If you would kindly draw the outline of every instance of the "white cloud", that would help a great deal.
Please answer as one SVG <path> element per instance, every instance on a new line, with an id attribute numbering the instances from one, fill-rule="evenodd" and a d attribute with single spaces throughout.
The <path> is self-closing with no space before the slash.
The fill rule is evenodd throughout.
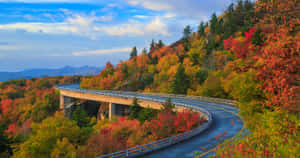
<path id="1" fill-rule="evenodd" d="M 137 6 L 138 5 L 142 6 L 148 9 L 160 11 L 164 10 L 168 10 L 172 9 L 173 6 L 169 3 L 166 1 L 161 0 L 157 1 L 153 0 L 142 0 L 144 1 L 138 0 L 127 0 L 129 4 Z"/>
<path id="2" fill-rule="evenodd" d="M 84 51 L 71 53 L 75 56 L 83 56 L 98 55 L 111 55 L 117 53 L 123 53 L 128 52 L 128 53 L 130 52 L 132 48 L 117 48 L 113 49 L 100 49 L 98 50 Z"/>
<path id="3" fill-rule="evenodd" d="M 16 2 L 31 3 L 74 3 L 87 2 L 91 2 L 91 0 L 0 0 L 0 2 Z"/>
<path id="4" fill-rule="evenodd" d="M 43 16 L 48 18 L 52 20 L 50 21 L 53 21 L 54 23 L 55 19 L 54 16 L 52 14 L 46 13 L 42 15 L 45 15 Z"/>
<path id="5" fill-rule="evenodd" d="M 132 20 L 128 23 L 119 25 L 111 26 L 97 26 L 94 28 L 98 31 L 103 31 L 110 35 L 119 36 L 130 35 L 128 36 L 137 35 L 141 36 L 146 35 L 154 35 L 152 34 L 168 36 L 169 35 L 168 31 L 168 27 L 166 23 L 165 23 L 158 17 L 157 17 L 153 19 L 148 23 L 141 23 L 137 21 Z"/>
<path id="6" fill-rule="evenodd" d="M 4 24 L 0 25 L 0 30 L 23 30 L 29 32 L 42 32 L 52 34 L 60 34 L 66 32 L 70 33 L 72 30 L 68 25 L 67 23 L 16 23 L 12 24 Z"/>
<path id="7" fill-rule="evenodd" d="M 115 25 L 99 23 L 100 22 L 110 21 L 113 17 L 109 15 L 107 16 L 99 16 L 91 15 L 87 16 L 87 15 L 76 14 L 68 17 L 62 22 L 47 23 L 35 22 L 23 23 L 4 24 L 0 25 L 0 30 L 22 30 L 26 32 L 38 33 L 55 34 L 74 34 L 82 36 L 86 36 L 92 39 L 96 39 L 99 35 L 100 36 L 104 34 L 116 36 L 140 36 L 156 34 L 157 35 L 162 35 L 166 36 L 169 35 L 168 30 L 168 26 L 161 18 L 163 17 L 156 17 L 147 23 L 143 23 L 135 20 L 131 20 L 127 23 L 115 24 Z"/>
<path id="8" fill-rule="evenodd" d="M 34 20 L 39 19 L 34 17 L 31 15 L 27 14 L 23 16 L 25 17 L 24 18 L 28 20 Z"/>
<path id="9" fill-rule="evenodd" d="M 97 17 L 93 15 L 89 16 L 76 14 L 74 16 L 66 18 L 63 22 L 46 23 L 36 22 L 29 22 L 25 23 L 25 22 L 20 23 L 4 24 L 0 25 L 0 30 L 23 30 L 27 32 L 38 33 L 43 32 L 41 33 L 54 34 L 75 34 L 87 36 L 92 37 L 93 30 L 92 28 L 95 24 L 95 22 L 111 20 L 111 16 L 103 16 Z"/>
<path id="10" fill-rule="evenodd" d="M 103 25 L 95 26 L 94 29 L 99 32 L 104 32 L 109 35 L 117 36 L 132 35 L 140 35 L 140 36 L 145 34 L 146 33 L 142 30 L 143 26 L 142 24 L 136 21 L 131 21 L 128 23 L 118 25 L 108 26 Z"/>
<path id="11" fill-rule="evenodd" d="M 50 54 L 45 56 L 54 57 L 60 57 L 71 56 L 67 54 L 59 54 L 55 53 L 57 54 Z"/>
<path id="12" fill-rule="evenodd" d="M 161 34 L 167 36 L 169 35 L 168 31 L 168 27 L 167 24 L 164 23 L 161 19 L 162 18 L 157 17 L 153 20 L 148 24 L 147 24 L 145 29 L 146 31 L 158 34 Z"/>
<path id="13" fill-rule="evenodd" d="M 134 15 L 133 17 L 141 19 L 145 19 L 149 18 L 149 16 L 143 15 Z"/>
<path id="14" fill-rule="evenodd" d="M 168 19 L 175 18 L 177 15 L 173 13 L 168 13 L 163 16 L 163 17 Z"/>
<path id="15" fill-rule="evenodd" d="M 21 50 L 25 47 L 22 47 L 14 45 L 0 45 L 0 50 L 5 51 L 10 51 Z"/>
<path id="16" fill-rule="evenodd" d="M 0 24 L 0 30 L 23 30 L 29 32 L 33 32 L 37 33 L 41 32 L 49 34 L 72 34 L 89 37 L 91 39 L 96 39 L 103 35 L 122 36 L 149 36 L 158 35 L 167 36 L 175 30 L 177 31 L 182 28 L 182 22 L 185 25 L 193 23 L 193 24 L 197 23 L 198 24 L 200 20 L 207 20 L 210 15 L 215 11 L 217 11 L 221 8 L 225 8 L 225 4 L 229 4 L 230 0 L 212 0 L 208 1 L 200 0 L 124 0 L 130 5 L 135 6 L 139 6 L 156 11 L 165 11 L 156 17 L 139 14 L 133 15 L 133 19 L 123 23 L 115 23 L 115 21 L 111 22 L 113 18 L 112 14 L 103 16 L 96 16 L 95 12 L 91 12 L 90 15 L 74 13 L 67 9 L 60 8 L 60 10 L 64 12 L 64 21 L 60 22 L 55 21 L 44 23 L 38 22 L 32 23 L 24 22 L 20 23 Z M 82 3 L 106 3 L 105 5 L 109 7 L 115 7 L 125 5 L 119 0 L 115 1 L 109 0 L 83 0 Z M 22 2 L 76 2 L 80 0 L 16 0 Z M 44 16 L 54 20 L 55 18 L 48 14 Z M 7 2 L 11 2 L 11 0 L 6 0 Z M 129 9 L 131 12 L 133 9 Z M 33 18 L 28 16 L 27 18 Z"/>
<path id="17" fill-rule="evenodd" d="M 95 16 L 94 14 L 90 16 L 83 15 L 77 14 L 72 17 L 68 17 L 66 20 L 66 22 L 72 25 L 77 25 L 81 26 L 86 27 L 93 25 L 93 23 L 98 22 L 107 22 L 112 20 L 112 16 L 111 15 L 103 16 Z"/>
<path id="18" fill-rule="evenodd" d="M 174 14 L 178 16 L 182 16 L 192 18 L 196 18 L 201 20 L 205 17 L 206 18 L 210 16 L 214 12 L 221 13 L 231 2 L 235 2 L 233 0 L 0 0 L 0 2 L 12 2 L 35 3 L 87 3 L 100 4 L 104 4 L 109 7 L 113 8 L 115 7 L 122 8 L 124 1 L 128 4 L 134 6 L 140 6 L 150 10 L 159 11 L 165 11 Z M 256 1 L 252 0 L 250 1 Z"/>
<path id="19" fill-rule="evenodd" d="M 232 1 L 233 0 L 125 0 L 127 1 L 129 5 L 136 6 L 140 6 L 149 9 L 157 11 L 166 11 L 168 16 L 173 15 L 186 17 L 198 19 L 203 20 L 207 19 L 213 12 L 219 12 L 225 9 Z"/>
<path id="20" fill-rule="evenodd" d="M 119 8 L 119 9 L 123 8 L 120 4 L 114 3 L 109 3 L 107 6 L 111 8 Z"/>

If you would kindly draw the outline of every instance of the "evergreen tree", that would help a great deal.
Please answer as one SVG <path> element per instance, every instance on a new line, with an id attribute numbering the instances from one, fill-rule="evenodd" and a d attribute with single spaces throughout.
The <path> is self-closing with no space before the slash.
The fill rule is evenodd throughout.
<path id="1" fill-rule="evenodd" d="M 163 44 L 162 40 L 159 40 L 157 46 L 159 47 L 157 48 L 162 48 L 164 46 L 164 42 Z"/>
<path id="2" fill-rule="evenodd" d="M 259 30 L 255 31 L 255 34 L 254 32 L 253 37 L 251 43 L 257 46 L 261 45 L 263 42 L 264 36 L 263 38 L 263 34 L 261 30 L 262 29 L 257 29 Z"/>
<path id="3" fill-rule="evenodd" d="M 10 157 L 11 154 L 12 156 L 12 149 L 10 144 L 13 142 L 11 140 L 5 132 L 6 128 L 7 130 L 7 125 L 0 123 L 0 157 L 2 158 L 6 158 Z"/>
<path id="4" fill-rule="evenodd" d="M 152 64 L 156 65 L 158 62 L 158 57 L 156 56 L 154 57 L 152 57 L 151 60 L 151 64 Z"/>
<path id="5" fill-rule="evenodd" d="M 184 48 L 185 51 L 188 51 L 190 48 L 190 44 L 191 46 L 189 39 L 190 35 L 192 31 L 190 26 L 188 24 L 184 29 L 183 34 Z M 183 59 L 185 57 L 180 58 Z M 180 61 L 182 62 L 183 60 Z"/>
<path id="6" fill-rule="evenodd" d="M 72 120 L 76 121 L 78 126 L 81 127 L 87 127 L 90 121 L 90 118 L 86 112 L 82 109 L 80 108 L 82 107 L 78 106 L 77 107 L 73 113 L 72 114 Z"/>
<path id="7" fill-rule="evenodd" d="M 190 37 L 190 35 L 192 32 L 190 25 L 187 25 L 184 29 L 183 35 L 183 39 L 184 37 L 185 39 Z"/>
<path id="8" fill-rule="evenodd" d="M 157 110 L 152 109 L 149 107 L 145 108 L 143 108 L 139 114 L 138 117 L 139 122 L 144 123 L 147 119 L 148 121 L 152 119 L 156 116 L 157 112 Z"/>
<path id="9" fill-rule="evenodd" d="M 200 84 L 204 83 L 205 79 L 206 80 L 208 76 L 208 71 L 206 70 L 198 70 L 196 73 L 196 78 L 198 79 L 199 83 Z"/>
<path id="10" fill-rule="evenodd" d="M 155 43 L 153 38 L 150 45 L 150 49 L 149 52 L 150 52 L 154 51 L 155 47 Z"/>
<path id="11" fill-rule="evenodd" d="M 137 55 L 137 50 L 136 46 L 134 47 L 133 47 L 131 52 L 130 55 L 130 59 L 136 57 Z"/>
<path id="12" fill-rule="evenodd" d="M 142 108 L 138 103 L 137 97 L 136 99 L 135 97 L 132 104 L 133 105 L 129 107 L 129 113 L 130 111 L 128 118 L 131 119 L 138 119 L 139 113 L 142 109 Z"/>
<path id="13" fill-rule="evenodd" d="M 142 51 L 142 53 L 148 54 L 147 53 L 147 49 L 145 47 Z"/>
<path id="14" fill-rule="evenodd" d="M 188 81 L 187 77 L 188 77 L 185 73 L 185 69 L 181 64 L 178 68 L 173 80 L 172 79 L 171 88 L 171 93 L 176 94 L 186 94 L 187 89 L 189 84 Z"/>
<path id="15" fill-rule="evenodd" d="M 252 28 L 255 21 L 252 17 L 255 16 L 254 13 L 254 3 L 248 0 L 238 0 L 237 3 L 236 7 L 235 8 L 233 2 L 226 10 L 226 15 L 224 18 L 224 35 L 223 39 L 226 39 L 236 32 L 239 31 L 243 32 L 248 31 L 248 29 Z"/>
<path id="16" fill-rule="evenodd" d="M 57 95 L 58 94 L 47 93 L 47 95 L 46 93 L 44 97 L 46 108 L 46 109 L 50 115 L 51 115 L 56 112 L 56 111 L 59 107 L 59 101 L 56 99 Z"/>
<path id="17" fill-rule="evenodd" d="M 123 77 L 124 79 L 128 78 L 129 74 L 129 69 L 127 64 L 122 64 L 121 67 L 122 72 L 124 76 Z"/>
<path id="18" fill-rule="evenodd" d="M 198 33 L 201 37 L 205 36 L 205 29 L 208 25 L 209 24 L 202 22 L 204 21 L 201 21 L 199 26 L 198 27 Z"/>
<path id="19" fill-rule="evenodd" d="M 168 98 L 164 104 L 163 105 L 162 111 L 173 111 L 175 107 L 176 106 L 172 103 L 171 98 Z"/>
<path id="20" fill-rule="evenodd" d="M 221 29 L 221 25 L 219 21 L 217 15 L 216 17 L 216 13 L 213 13 L 210 21 L 210 28 L 212 33 L 217 34 L 221 33 L 222 27 Z"/>

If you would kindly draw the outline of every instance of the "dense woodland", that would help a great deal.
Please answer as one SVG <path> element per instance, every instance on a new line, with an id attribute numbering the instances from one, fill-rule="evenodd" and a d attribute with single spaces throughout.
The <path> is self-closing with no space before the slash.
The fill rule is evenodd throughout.
<path id="1" fill-rule="evenodd" d="M 226 141 L 216 149 L 217 157 L 299 157 L 299 124 L 300 98 L 299 77 L 300 59 L 299 55 L 300 45 L 300 13 L 299 0 L 259 0 L 254 3 L 246 0 L 229 5 L 223 14 L 219 15 L 213 14 L 208 22 L 200 22 L 197 30 L 192 30 L 189 25 L 184 29 L 182 38 L 176 42 L 167 46 L 160 40 L 151 42 L 149 50 L 144 49 L 140 54 L 134 46 L 128 60 L 122 61 L 115 66 L 108 62 L 105 69 L 98 75 L 85 77 L 81 79 L 77 77 L 64 77 L 9 81 L 0 84 L 1 113 L 0 118 L 0 139 L 1 157 L 92 157 L 145 143 L 189 130 L 205 121 L 192 111 L 174 112 L 171 101 L 167 101 L 163 109 L 159 111 L 154 111 L 150 109 L 141 109 L 135 101 L 131 107 L 131 116 L 118 118 L 111 120 L 97 120 L 88 116 L 84 111 L 79 108 L 74 111 L 71 118 L 65 118 L 63 112 L 58 110 L 58 93 L 53 89 L 54 84 L 81 82 L 81 88 L 105 90 L 121 90 L 145 92 L 156 92 L 205 96 L 232 99 L 238 101 L 237 105 L 246 127 L 250 132 L 236 139 Z"/>

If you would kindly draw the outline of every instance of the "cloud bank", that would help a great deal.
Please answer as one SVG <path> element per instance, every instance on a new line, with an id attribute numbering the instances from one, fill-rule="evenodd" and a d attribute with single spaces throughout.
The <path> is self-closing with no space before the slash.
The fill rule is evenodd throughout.
<path id="1" fill-rule="evenodd" d="M 151 35 L 155 34 L 167 36 L 169 35 L 168 30 L 168 24 L 164 23 L 162 17 L 157 17 L 153 18 L 148 22 L 141 22 L 134 20 L 130 20 L 128 23 L 114 24 L 115 25 L 109 24 L 98 23 L 101 22 L 107 22 L 112 20 L 112 16 L 103 16 L 99 17 L 95 16 L 89 16 L 76 14 L 71 17 L 67 17 L 63 22 L 50 22 L 46 23 L 36 22 L 25 22 L 19 23 L 21 22 L 10 24 L 0 24 L 0 30 L 10 30 L 12 31 L 17 30 L 21 30 L 25 32 L 37 33 L 58 34 L 73 34 L 83 36 L 87 36 L 94 40 L 98 36 L 104 35 L 119 36 L 140 36 Z"/>
<path id="2" fill-rule="evenodd" d="M 132 48 L 116 48 L 112 49 L 100 49 L 98 50 L 84 51 L 71 53 L 75 56 L 84 56 L 99 55 L 110 55 L 118 53 L 128 53 L 130 52 Z"/>

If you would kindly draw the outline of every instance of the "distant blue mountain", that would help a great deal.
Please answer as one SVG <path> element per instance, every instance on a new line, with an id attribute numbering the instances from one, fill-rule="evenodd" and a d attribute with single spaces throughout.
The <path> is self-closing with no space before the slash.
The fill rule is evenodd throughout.
<path id="1" fill-rule="evenodd" d="M 79 75 L 77 76 L 95 75 L 97 74 L 104 68 L 86 66 L 80 67 L 75 67 L 68 66 L 58 69 L 31 69 L 18 72 L 0 72 L 0 81 L 5 81 L 18 79 L 23 78 L 27 79 L 34 78 L 41 78 L 47 76 L 51 77 L 58 76 L 70 76 Z"/>

